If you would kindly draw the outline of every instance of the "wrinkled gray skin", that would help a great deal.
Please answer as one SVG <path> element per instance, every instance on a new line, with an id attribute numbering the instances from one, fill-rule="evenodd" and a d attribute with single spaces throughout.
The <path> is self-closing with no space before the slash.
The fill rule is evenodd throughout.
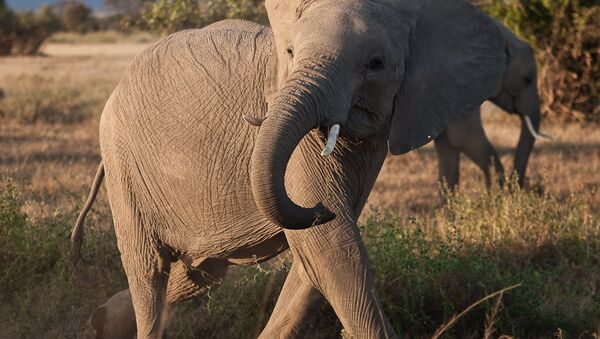
<path id="1" fill-rule="evenodd" d="M 508 113 L 517 114 L 521 117 L 521 130 L 514 160 L 513 171 L 517 175 L 519 187 L 523 187 L 525 180 L 525 174 L 528 162 L 535 140 L 534 136 L 528 130 L 524 119 L 525 115 L 530 118 L 534 128 L 539 132 L 540 120 L 540 99 L 538 94 L 536 64 L 534 51 L 526 42 L 519 40 L 516 36 L 500 23 L 496 22 L 504 37 L 507 56 L 507 66 L 500 91 L 488 99 Z M 459 161 L 461 152 L 468 156 L 483 172 L 487 187 L 491 186 L 490 166 L 493 166 L 497 175 L 499 184 L 503 186 L 504 176 L 504 169 L 494 148 L 485 134 L 482 123 L 479 109 L 475 109 L 471 114 L 449 126 L 448 130 L 435 139 L 435 146 L 438 157 L 440 181 L 445 181 L 450 189 L 454 189 L 459 183 Z"/>
<path id="2" fill-rule="evenodd" d="M 388 152 L 401 154 L 429 142 L 463 114 L 477 107 L 498 90 L 505 64 L 501 34 L 491 21 L 470 5 L 460 0 L 398 1 L 319 0 L 309 1 L 269 0 L 265 3 L 273 29 L 242 21 L 224 21 L 199 30 L 184 31 L 164 38 L 135 59 L 108 101 L 101 117 L 100 140 L 105 177 L 119 249 L 128 279 L 139 338 L 158 338 L 164 329 L 161 315 L 166 305 L 201 295 L 212 285 L 220 281 L 229 265 L 250 265 L 267 260 L 291 248 L 293 264 L 272 315 L 260 337 L 297 337 L 311 308 L 323 296 L 329 301 L 346 330 L 356 338 L 396 337 L 382 310 L 356 222 Z M 94 313 L 93 325 L 105 333 L 130 335 L 132 308 L 122 304 L 128 293 L 122 292 Z M 334 153 L 325 159 L 319 154 L 324 146 L 328 127 L 338 122 L 342 128 Z M 247 114 L 264 121 L 261 127 L 252 126 L 241 117 Z"/>

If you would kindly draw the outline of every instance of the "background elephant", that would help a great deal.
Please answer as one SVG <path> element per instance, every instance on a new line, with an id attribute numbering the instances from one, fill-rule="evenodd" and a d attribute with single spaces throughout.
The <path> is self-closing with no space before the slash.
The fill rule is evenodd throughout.
<path id="1" fill-rule="evenodd" d="M 163 330 L 162 312 L 166 304 L 201 295 L 224 276 L 228 265 L 251 265 L 268 259 L 290 248 L 294 261 L 263 337 L 290 337 L 297 334 L 312 305 L 322 295 L 330 302 L 346 330 L 355 337 L 395 337 L 383 313 L 356 222 L 388 152 L 401 154 L 429 142 L 452 122 L 498 91 L 505 63 L 501 34 L 489 19 L 463 0 L 402 1 L 310 0 L 287 1 L 267 0 L 266 5 L 272 29 L 243 21 L 224 21 L 199 30 L 188 30 L 166 37 L 135 58 L 105 106 L 99 126 L 102 161 L 94 188 L 106 180 L 116 235 L 130 289 L 139 338 L 157 338 Z M 111 319 L 109 302 L 96 319 Z M 72 238 L 78 239 L 82 224 L 78 222 Z M 241 118 L 250 115 L 249 121 L 261 125 L 258 129 Z"/>
<path id="2" fill-rule="evenodd" d="M 500 90 L 488 99 L 508 113 L 520 115 L 521 121 L 521 131 L 514 159 L 513 172 L 517 175 L 519 187 L 523 187 L 525 180 L 525 174 L 529 158 L 536 138 L 545 136 L 538 133 L 540 122 L 540 99 L 538 94 L 537 81 L 536 63 L 534 50 L 525 42 L 520 40 L 501 23 L 494 21 L 502 32 L 504 39 L 507 58 L 507 65 Z M 478 107 L 462 119 L 451 124 L 445 132 L 435 139 L 435 148 L 438 156 L 440 181 L 445 181 L 450 189 L 454 189 L 459 183 L 459 161 L 461 152 L 467 155 L 483 172 L 487 188 L 491 185 L 490 172 L 490 166 L 494 166 L 500 185 L 504 182 L 504 169 L 496 151 L 485 134 L 481 120 L 480 111 Z"/>

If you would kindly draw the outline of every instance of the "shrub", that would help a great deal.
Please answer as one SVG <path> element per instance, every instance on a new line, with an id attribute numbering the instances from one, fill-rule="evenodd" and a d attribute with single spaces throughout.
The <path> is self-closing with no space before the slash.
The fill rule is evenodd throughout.
<path id="1" fill-rule="evenodd" d="M 0 178 L 0 272 L 0 326 L 3 330 L 3 336 L 9 338 L 32 338 L 81 337 L 86 327 L 86 321 L 90 313 L 89 305 L 98 305 L 107 299 L 109 295 L 126 287 L 126 281 L 120 264 L 120 260 L 113 232 L 98 232 L 89 226 L 86 235 L 84 262 L 73 272 L 69 261 L 70 247 L 69 236 L 76 209 L 65 214 L 57 211 L 51 217 L 38 220 L 30 218 L 23 210 L 23 200 L 20 192 L 11 180 Z"/>
<path id="2" fill-rule="evenodd" d="M 143 12 L 142 24 L 151 29 L 165 34 L 188 28 L 199 28 L 220 20 L 233 18 L 244 19 L 261 23 L 267 23 L 267 18 L 265 9 L 262 0 L 208 0 L 204 1 L 192 0 L 158 0 L 147 2 Z"/>
<path id="3" fill-rule="evenodd" d="M 10 180 L 3 180 L 0 187 L 0 258 L 3 263 L 0 270 L 0 285 L 3 291 L 2 296 L 7 297 L 13 296 L 16 291 L 23 287 L 24 282 L 43 276 L 45 272 L 53 269 L 62 262 L 61 249 L 65 247 L 63 240 L 66 236 L 65 230 L 59 230 L 57 223 L 51 222 L 43 229 L 38 229 L 21 209 L 23 204 L 20 194 Z"/>
<path id="4" fill-rule="evenodd" d="M 45 5 L 40 8 L 37 15 L 30 11 L 24 12 L 17 15 L 18 22 L 16 28 L 13 33 L 13 38 L 11 54 L 16 55 L 32 55 L 37 53 L 44 41 L 54 33 L 60 29 L 60 22 L 49 6 Z"/>
<path id="5" fill-rule="evenodd" d="M 17 24 L 17 20 L 15 15 L 6 4 L 4 0 L 0 0 L 0 55 L 7 55 L 11 53 L 13 39 L 12 35 L 15 29 Z"/>
<path id="6" fill-rule="evenodd" d="M 488 12 L 502 21 L 512 30 L 535 47 L 539 66 L 539 85 L 543 103 L 543 111 L 546 115 L 564 120 L 591 121 L 600 122 L 600 3 L 596 0 L 489 0 L 483 6 Z"/>
<path id="7" fill-rule="evenodd" d="M 143 19 L 146 25 L 151 29 L 165 34 L 170 33 L 187 28 L 202 27 L 202 19 L 200 15 L 199 8 L 196 1 L 192 0 L 159 0 L 149 4 L 145 8 Z"/>
<path id="8" fill-rule="evenodd" d="M 69 1 L 64 7 L 62 11 L 62 24 L 64 28 L 68 31 L 82 33 L 86 32 L 90 27 L 90 19 L 91 9 L 78 1 Z"/>
<path id="9" fill-rule="evenodd" d="M 15 14 L 5 5 L 4 0 L 0 0 L 0 55 L 29 55 L 36 54 L 44 41 L 52 34 L 60 29 L 60 22 L 54 14 L 49 6 L 43 5 L 37 14 L 30 11 Z"/>

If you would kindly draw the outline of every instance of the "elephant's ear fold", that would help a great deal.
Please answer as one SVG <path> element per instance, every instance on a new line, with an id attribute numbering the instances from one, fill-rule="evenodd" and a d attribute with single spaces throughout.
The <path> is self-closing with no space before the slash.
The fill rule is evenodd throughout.
<path id="1" fill-rule="evenodd" d="M 446 130 L 448 125 L 470 112 L 499 90 L 506 62 L 502 35 L 491 19 L 463 0 L 413 0 L 413 9 L 409 11 L 413 21 L 411 36 L 403 81 L 396 98 L 389 139 L 389 147 L 392 154 L 401 154 L 424 145 Z"/>
<path id="2" fill-rule="evenodd" d="M 266 66 L 265 73 L 264 94 L 266 103 L 270 106 L 277 94 L 278 90 L 278 71 L 277 52 L 273 44 L 273 47 Z"/>
<path id="3" fill-rule="evenodd" d="M 293 33 L 292 28 L 297 21 L 302 9 L 303 4 L 308 1 L 294 0 L 266 0 L 265 5 L 269 20 L 273 33 L 275 44 L 274 49 L 275 57 L 272 61 L 271 66 L 275 66 L 277 71 L 277 86 L 281 85 L 287 77 L 287 64 L 277 64 L 277 60 L 286 60 L 286 50 Z"/>

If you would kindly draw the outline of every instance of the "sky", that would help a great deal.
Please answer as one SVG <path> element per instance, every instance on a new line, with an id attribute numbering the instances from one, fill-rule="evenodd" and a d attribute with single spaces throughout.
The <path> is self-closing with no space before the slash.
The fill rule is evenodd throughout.
<path id="1" fill-rule="evenodd" d="M 6 2 L 11 9 L 16 10 L 34 10 L 39 8 L 43 4 L 54 4 L 59 0 L 7 0 Z M 88 6 L 94 9 L 99 9 L 104 7 L 103 0 L 83 0 L 82 2 Z"/>

